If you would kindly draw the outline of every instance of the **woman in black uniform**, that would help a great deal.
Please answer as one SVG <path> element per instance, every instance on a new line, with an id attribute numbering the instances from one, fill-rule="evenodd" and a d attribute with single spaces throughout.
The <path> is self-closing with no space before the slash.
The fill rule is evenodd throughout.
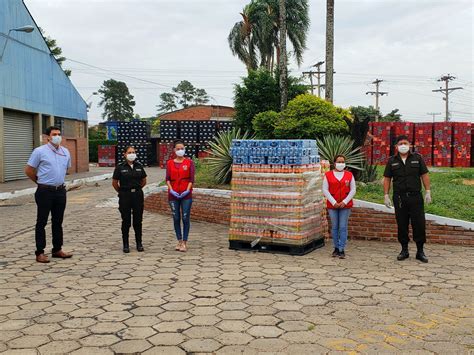
<path id="1" fill-rule="evenodd" d="M 142 165 L 136 161 L 136 152 L 134 146 L 128 146 L 124 152 L 125 162 L 117 166 L 114 170 L 112 184 L 114 188 L 118 193 L 119 201 L 119 209 L 122 219 L 122 225 L 123 253 L 130 253 L 129 244 L 129 230 L 132 223 L 132 211 L 133 213 L 133 226 L 135 235 L 137 251 L 141 252 L 144 251 L 142 243 L 142 221 L 144 205 L 144 195 L 142 189 L 146 184 L 146 179 L 147 175 Z"/>

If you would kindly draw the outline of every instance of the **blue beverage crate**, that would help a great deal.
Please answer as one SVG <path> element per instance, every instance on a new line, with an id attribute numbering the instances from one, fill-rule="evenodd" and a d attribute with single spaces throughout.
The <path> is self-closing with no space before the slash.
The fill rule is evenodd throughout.
<path id="1" fill-rule="evenodd" d="M 235 147 L 247 147 L 247 142 L 249 141 L 245 140 L 238 140 L 234 139 L 232 142 L 232 146 Z"/>
<path id="2" fill-rule="evenodd" d="M 310 156 L 309 159 L 309 164 L 316 164 L 320 162 L 320 157 L 318 156 Z"/>
<path id="3" fill-rule="evenodd" d="M 267 164 L 267 158 L 265 157 L 250 156 L 249 159 L 249 164 Z"/>
<path id="4" fill-rule="evenodd" d="M 288 165 L 300 165 L 309 164 L 309 157 L 307 156 L 305 157 L 286 157 L 285 160 L 285 164 Z"/>
<path id="5" fill-rule="evenodd" d="M 243 157 L 234 157 L 233 160 L 233 164 L 249 164 L 249 157 L 245 156 L 241 156 Z"/>
<path id="6" fill-rule="evenodd" d="M 268 164 L 285 164 L 285 158 L 281 156 L 278 156 L 274 157 L 268 157 Z"/>

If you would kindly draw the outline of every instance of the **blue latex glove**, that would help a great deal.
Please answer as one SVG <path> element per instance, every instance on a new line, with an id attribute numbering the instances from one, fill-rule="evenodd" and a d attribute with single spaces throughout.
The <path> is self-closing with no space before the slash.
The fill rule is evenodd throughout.
<path id="1" fill-rule="evenodd" d="M 180 194 L 175 191 L 172 189 L 170 189 L 170 194 L 179 199 L 180 198 Z"/>
<path id="2" fill-rule="evenodd" d="M 184 191 L 184 192 L 180 194 L 179 198 L 181 198 L 181 199 L 187 196 L 190 192 L 191 191 L 188 190 Z"/>

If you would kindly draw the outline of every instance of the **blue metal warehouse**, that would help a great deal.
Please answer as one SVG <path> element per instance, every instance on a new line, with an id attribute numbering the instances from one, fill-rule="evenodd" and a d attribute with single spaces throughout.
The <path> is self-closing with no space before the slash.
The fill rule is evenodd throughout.
<path id="1" fill-rule="evenodd" d="M 72 172 L 84 171 L 88 170 L 87 139 L 87 105 L 51 53 L 36 23 L 22 0 L 0 0 L 0 168 L 0 182 L 24 178 L 23 169 L 32 150 L 44 142 L 42 134 L 47 126 L 54 124 L 62 127 L 65 144 L 71 152 L 73 160 Z"/>

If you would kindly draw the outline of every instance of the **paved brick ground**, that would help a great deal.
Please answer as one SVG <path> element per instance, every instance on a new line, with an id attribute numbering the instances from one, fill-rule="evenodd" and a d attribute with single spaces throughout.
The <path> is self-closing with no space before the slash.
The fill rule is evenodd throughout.
<path id="1" fill-rule="evenodd" d="M 130 353 L 161 354 L 207 353 L 228 354 L 285 353 L 300 354 L 339 353 L 413 353 L 466 354 L 474 349 L 473 274 L 474 249 L 455 246 L 429 245 L 427 252 L 431 262 L 425 266 L 412 259 L 399 263 L 394 260 L 398 250 L 397 244 L 366 242 L 350 242 L 346 260 L 331 259 L 329 246 L 303 257 L 231 251 L 227 249 L 226 227 L 203 223 L 193 223 L 188 254 L 175 252 L 171 218 L 145 213 L 144 222 L 145 253 L 122 254 L 119 215 L 115 207 L 95 207 L 114 195 L 108 183 L 97 187 L 87 187 L 69 193 L 69 205 L 65 223 L 66 249 L 76 253 L 71 260 L 55 260 L 46 266 L 35 263 L 33 255 L 33 238 L 34 206 L 31 200 L 18 202 L 16 206 L 1 207 L 0 260 L 0 352 L 11 354 L 48 354 L 57 353 L 90 354 Z"/>

